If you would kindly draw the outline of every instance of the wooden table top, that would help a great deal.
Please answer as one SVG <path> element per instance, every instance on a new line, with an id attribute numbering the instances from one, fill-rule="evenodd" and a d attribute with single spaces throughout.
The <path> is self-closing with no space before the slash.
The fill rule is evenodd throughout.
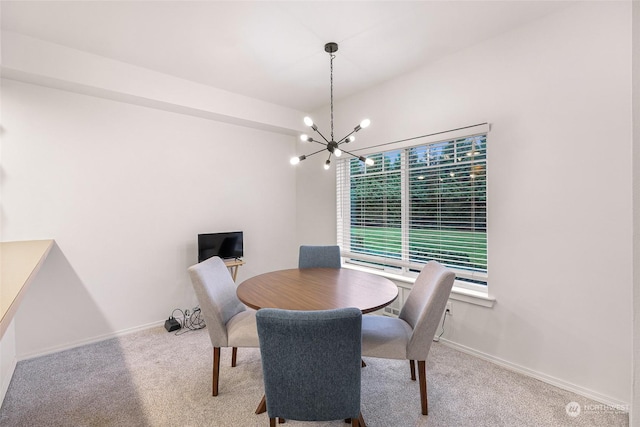
<path id="1" fill-rule="evenodd" d="M 11 322 L 29 285 L 36 275 L 47 256 L 53 246 L 54 240 L 40 240 L 36 241 L 26 241 L 4 242 L 0 243 L 0 339 Z"/>
<path id="2" fill-rule="evenodd" d="M 391 280 L 371 273 L 341 268 L 307 268 L 282 270 L 262 274 L 243 281 L 237 288 L 237 294 L 239 299 L 248 306 L 255 309 L 266 308 L 276 308 L 294 310 L 321 310 L 350 307 L 357 307 L 364 313 L 376 311 L 388 305 L 398 297 L 398 288 Z"/>

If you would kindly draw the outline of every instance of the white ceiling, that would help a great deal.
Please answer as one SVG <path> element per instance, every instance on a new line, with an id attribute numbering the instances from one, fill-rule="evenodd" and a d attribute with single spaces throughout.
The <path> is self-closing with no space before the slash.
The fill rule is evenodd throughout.
<path id="1" fill-rule="evenodd" d="M 323 45 L 331 40 L 340 44 L 334 63 L 334 98 L 338 99 L 363 90 L 546 15 L 570 4 L 565 1 L 358 1 L 354 2 L 260 1 L 139 1 L 14 1 L 1 1 L 0 8 L 2 29 L 16 32 L 197 82 L 303 111 L 310 111 L 329 103 L 329 57 Z"/>

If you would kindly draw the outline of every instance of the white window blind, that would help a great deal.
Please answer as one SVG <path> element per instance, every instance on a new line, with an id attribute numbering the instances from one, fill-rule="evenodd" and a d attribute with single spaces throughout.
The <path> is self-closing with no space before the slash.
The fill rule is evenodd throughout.
<path id="1" fill-rule="evenodd" d="M 404 272 L 417 271 L 429 260 L 435 260 L 455 270 L 459 279 L 486 286 L 487 270 L 487 180 L 487 142 L 486 133 L 369 154 L 375 161 L 374 166 L 368 166 L 356 159 L 340 159 L 337 169 L 337 211 L 338 241 L 348 261 L 366 264 L 373 267 L 400 270 Z"/>

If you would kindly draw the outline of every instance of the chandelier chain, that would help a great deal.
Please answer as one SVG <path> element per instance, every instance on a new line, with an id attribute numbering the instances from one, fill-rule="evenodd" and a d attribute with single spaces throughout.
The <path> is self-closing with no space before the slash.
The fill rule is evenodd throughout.
<path id="1" fill-rule="evenodd" d="M 334 141 L 334 126 L 333 121 L 334 123 L 333 104 L 333 60 L 335 56 L 334 54 L 330 54 L 330 111 L 331 133 L 331 141 Z"/>

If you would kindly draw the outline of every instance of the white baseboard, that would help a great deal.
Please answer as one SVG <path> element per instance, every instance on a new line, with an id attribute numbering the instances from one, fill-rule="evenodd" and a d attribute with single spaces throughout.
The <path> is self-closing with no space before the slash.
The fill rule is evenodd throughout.
<path id="1" fill-rule="evenodd" d="M 59 352 L 77 347 L 102 341 L 109 339 L 124 336 L 136 332 L 164 325 L 164 320 L 154 322 L 102 335 L 69 343 L 40 350 L 24 354 L 17 355 L 17 361 L 26 360 Z"/>
<path id="2" fill-rule="evenodd" d="M 629 412 L 623 408 L 630 408 L 629 402 L 624 402 L 616 399 L 568 382 L 518 365 L 456 343 L 441 337 L 439 341 L 452 348 L 490 362 L 510 370 L 536 379 L 564 390 L 572 392 L 606 405 Z"/>

